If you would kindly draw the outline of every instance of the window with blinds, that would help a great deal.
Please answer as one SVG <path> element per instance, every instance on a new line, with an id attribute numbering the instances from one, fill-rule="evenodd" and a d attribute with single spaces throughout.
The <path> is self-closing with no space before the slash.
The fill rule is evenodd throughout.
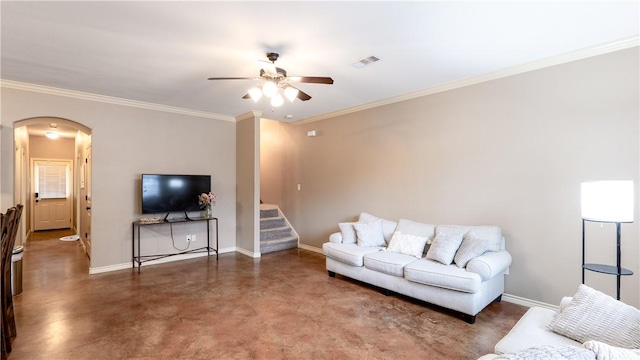
<path id="1" fill-rule="evenodd" d="M 36 192 L 38 192 L 38 197 L 42 199 L 67 198 L 67 188 L 68 166 L 64 164 L 49 163 L 51 164 L 41 164 L 36 167 L 37 177 Z"/>

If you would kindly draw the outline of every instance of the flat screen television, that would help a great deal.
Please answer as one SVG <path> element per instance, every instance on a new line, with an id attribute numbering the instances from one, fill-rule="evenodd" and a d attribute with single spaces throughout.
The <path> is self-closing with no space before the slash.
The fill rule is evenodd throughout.
<path id="1" fill-rule="evenodd" d="M 211 191 L 211 175 L 177 175 L 155 174 L 142 174 L 141 179 L 141 205 L 143 214 L 171 213 L 172 212 L 186 212 L 200 210 L 200 206 L 198 202 L 198 195 Z"/>

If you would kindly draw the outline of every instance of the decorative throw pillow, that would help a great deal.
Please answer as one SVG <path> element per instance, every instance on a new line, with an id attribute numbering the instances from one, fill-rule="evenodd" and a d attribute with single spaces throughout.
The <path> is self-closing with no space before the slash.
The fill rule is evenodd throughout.
<path id="1" fill-rule="evenodd" d="M 640 310 L 616 300 L 609 296 L 585 285 L 580 285 L 569 305 L 548 324 L 549 329 L 559 334 L 582 343 L 591 340 L 599 341 L 613 346 L 631 349 L 640 349 L 640 336 L 637 335 L 640 328 Z"/>
<path id="2" fill-rule="evenodd" d="M 390 241 L 391 238 L 397 227 L 398 223 L 393 221 L 384 219 L 368 213 L 364 212 L 360 214 L 358 222 L 369 222 L 377 220 L 382 220 L 383 234 L 386 242 Z"/>
<path id="3" fill-rule="evenodd" d="M 455 254 L 459 247 L 462 241 L 462 234 L 446 234 L 441 232 L 437 233 L 427 253 L 426 258 L 432 260 L 434 260 L 446 265 L 450 265 L 454 258 Z"/>
<path id="4" fill-rule="evenodd" d="M 544 359 L 569 360 L 596 360 L 593 352 L 587 349 L 577 347 L 568 345 L 543 345 L 529 348 L 514 353 L 504 354 L 493 359 L 496 360 L 521 360 Z"/>
<path id="5" fill-rule="evenodd" d="M 478 256 L 483 254 L 489 250 L 489 244 L 488 240 L 477 238 L 473 232 L 464 237 L 462 242 L 454 257 L 454 262 L 458 268 L 464 268 L 468 262 Z"/>
<path id="6" fill-rule="evenodd" d="M 343 222 L 345 223 L 340 223 L 338 224 L 342 235 L 342 243 L 348 244 L 357 243 L 357 241 L 355 229 L 353 225 L 356 224 L 353 222 Z"/>
<path id="7" fill-rule="evenodd" d="M 355 229 L 357 236 L 357 242 L 358 246 L 376 247 L 377 246 L 386 246 L 382 228 L 382 221 L 383 220 L 379 219 L 374 221 L 363 223 L 355 223 L 353 226 Z"/>
<path id="8" fill-rule="evenodd" d="M 387 251 L 400 253 L 404 254 L 411 255 L 420 259 L 422 256 L 428 237 L 422 237 L 414 235 L 408 234 L 404 234 L 396 230 L 393 235 L 387 248 Z"/>
<path id="9" fill-rule="evenodd" d="M 604 359 L 608 359 L 612 360 L 617 359 L 640 359 L 640 349 L 628 349 L 617 347 L 612 346 L 601 342 L 595 341 L 588 341 L 583 344 L 583 347 L 590 350 L 594 352 L 597 360 Z"/>

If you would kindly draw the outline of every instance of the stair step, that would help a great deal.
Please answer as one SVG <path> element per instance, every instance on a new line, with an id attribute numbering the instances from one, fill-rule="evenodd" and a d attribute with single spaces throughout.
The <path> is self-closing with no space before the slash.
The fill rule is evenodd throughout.
<path id="1" fill-rule="evenodd" d="M 264 254 L 298 247 L 298 238 L 294 236 L 291 236 L 283 238 L 264 241 L 261 241 L 260 252 Z"/>
<path id="2" fill-rule="evenodd" d="M 281 227 L 261 230 L 260 233 L 260 239 L 261 241 L 266 240 L 270 240 L 288 237 L 292 236 L 291 235 L 291 228 L 287 226 L 283 227 Z"/>
<path id="3" fill-rule="evenodd" d="M 283 217 L 273 217 L 269 218 L 261 218 L 260 224 L 260 228 L 261 230 L 266 229 L 270 229 L 274 228 L 285 227 L 286 225 L 285 221 Z"/>
<path id="4" fill-rule="evenodd" d="M 278 217 L 279 215 L 278 210 L 277 208 L 273 208 L 269 209 L 270 208 L 265 209 L 261 208 L 260 211 L 260 218 L 269 218 Z"/>

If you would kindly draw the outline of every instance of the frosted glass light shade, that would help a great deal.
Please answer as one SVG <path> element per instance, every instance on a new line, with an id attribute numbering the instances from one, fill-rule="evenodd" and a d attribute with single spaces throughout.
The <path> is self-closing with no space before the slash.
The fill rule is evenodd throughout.
<path id="1" fill-rule="evenodd" d="M 259 100 L 262 96 L 262 91 L 259 87 L 256 87 L 252 88 L 248 91 L 249 95 L 254 102 L 258 102 Z"/>
<path id="2" fill-rule="evenodd" d="M 291 102 L 293 102 L 297 96 L 299 92 L 299 90 L 293 87 L 289 86 L 287 86 L 284 91 L 284 93 L 287 99 Z"/>
<path id="3" fill-rule="evenodd" d="M 271 104 L 273 107 L 277 107 L 281 106 L 284 102 L 283 96 L 278 93 L 271 98 Z"/>
<path id="4" fill-rule="evenodd" d="M 47 131 L 45 135 L 46 135 L 47 138 L 52 139 L 57 139 L 59 137 L 59 133 L 54 131 Z"/>
<path id="5" fill-rule="evenodd" d="M 268 81 L 263 85 L 262 89 L 265 96 L 270 97 L 274 96 L 278 91 L 278 88 L 276 84 L 272 82 Z"/>
<path id="6" fill-rule="evenodd" d="M 633 222 L 634 203 L 633 188 L 633 181 L 597 181 L 581 183 L 581 197 L 582 219 L 607 222 Z"/>

